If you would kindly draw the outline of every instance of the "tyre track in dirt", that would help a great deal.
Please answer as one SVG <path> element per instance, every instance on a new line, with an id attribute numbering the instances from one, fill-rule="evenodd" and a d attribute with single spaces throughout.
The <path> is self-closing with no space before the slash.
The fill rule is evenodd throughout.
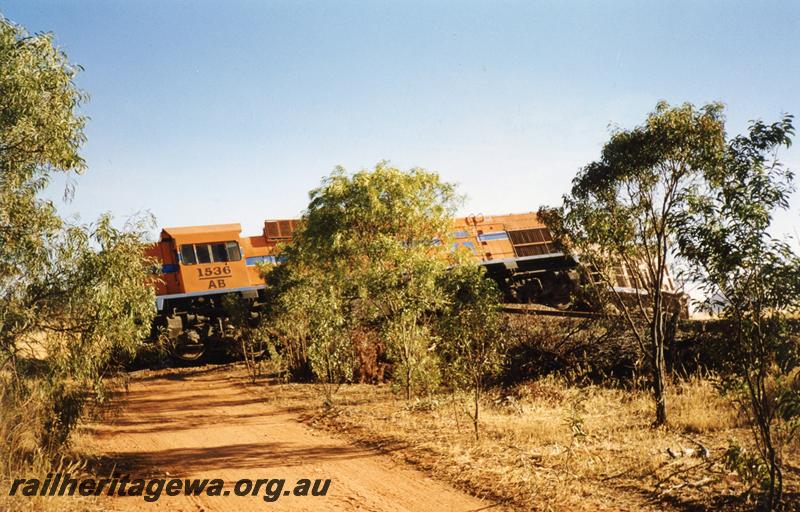
<path id="1" fill-rule="evenodd" d="M 163 495 L 154 503 L 146 502 L 140 497 L 104 498 L 103 506 L 111 510 L 217 511 L 310 510 L 333 511 L 473 511 L 502 508 L 463 493 L 416 470 L 393 461 L 389 457 L 315 430 L 300 422 L 298 414 L 272 406 L 230 377 L 224 368 L 133 375 L 121 412 L 114 417 L 92 426 L 94 444 L 102 455 L 120 463 L 133 478 L 222 478 L 230 491 L 238 479 L 286 479 L 285 489 L 291 489 L 299 478 L 332 479 L 327 496 L 284 496 L 272 503 L 265 502 L 261 496 L 172 496 Z"/>

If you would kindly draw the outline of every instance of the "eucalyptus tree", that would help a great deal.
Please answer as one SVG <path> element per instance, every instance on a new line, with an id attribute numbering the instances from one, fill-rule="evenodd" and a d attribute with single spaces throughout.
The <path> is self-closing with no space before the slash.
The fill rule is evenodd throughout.
<path id="1" fill-rule="evenodd" d="M 459 199 L 452 185 L 441 181 L 436 173 L 415 168 L 404 172 L 382 161 L 372 169 L 349 174 L 342 168 L 338 168 L 310 193 L 310 201 L 287 252 L 287 264 L 279 279 L 272 279 L 276 301 L 287 304 L 276 317 L 297 318 L 293 325 L 312 327 L 311 314 L 322 316 L 325 312 L 313 307 L 314 297 L 303 298 L 296 292 L 308 276 L 314 275 L 313 288 L 337 298 L 327 310 L 332 317 L 326 326 L 339 325 L 348 330 L 368 329 L 383 335 L 388 344 L 387 351 L 396 367 L 395 377 L 409 396 L 415 388 L 428 386 L 436 380 L 431 348 L 434 342 L 428 324 L 429 316 L 441 302 L 441 292 L 435 285 L 435 277 L 445 270 L 445 257 L 450 246 L 447 239 L 452 228 L 452 217 Z M 353 351 L 330 348 L 321 352 L 311 346 L 325 338 L 335 344 L 351 344 L 347 336 L 318 337 L 311 330 L 294 337 L 310 345 L 304 350 L 308 354 L 335 353 L 342 357 L 352 357 Z M 328 378 L 312 360 L 312 368 L 319 379 Z"/>
<path id="2" fill-rule="evenodd" d="M 440 382 L 439 363 L 435 349 L 437 341 L 434 330 L 434 321 L 444 302 L 444 294 L 440 286 L 440 277 L 446 272 L 445 259 L 427 253 L 410 251 L 405 257 L 398 254 L 394 255 L 395 266 L 369 278 L 373 285 L 376 307 L 371 314 L 380 322 L 380 332 L 386 341 L 388 358 L 394 363 L 393 376 L 395 383 L 404 390 L 406 398 L 410 399 L 414 391 L 430 391 L 436 388 Z"/>
<path id="3" fill-rule="evenodd" d="M 83 172 L 86 166 L 78 151 L 85 139 L 83 131 L 86 119 L 79 111 L 87 96 L 75 86 L 74 79 L 79 69 L 53 44 L 52 34 L 32 34 L 0 17 L 0 384 L 0 427 L 4 450 L 13 450 L 22 435 L 31 435 L 41 448 L 56 448 L 66 440 L 88 397 L 102 398 L 102 379 L 110 369 L 114 356 L 131 353 L 149 332 L 154 306 L 151 263 L 144 255 L 144 240 L 150 227 L 146 219 L 135 220 L 123 230 L 114 228 L 108 215 L 88 226 L 70 225 L 58 216 L 55 205 L 41 196 L 55 174 L 72 175 Z M 2 458 L 5 462 L 17 460 L 13 452 Z M 28 431 L 18 428 L 19 424 L 31 426 Z"/>
<path id="4" fill-rule="evenodd" d="M 28 284 L 46 272 L 51 261 L 50 252 L 52 244 L 61 233 L 62 223 L 52 203 L 40 198 L 39 194 L 49 184 L 53 173 L 81 173 L 86 165 L 77 151 L 84 140 L 83 128 L 86 118 L 76 112 L 85 95 L 72 83 L 78 70 L 53 44 L 51 35 L 30 35 L 23 29 L 0 17 L 0 142 L 0 348 L 11 361 L 15 356 L 15 337 L 36 321 L 37 312 L 27 304 Z"/>
<path id="5" fill-rule="evenodd" d="M 504 352 L 504 326 L 500 306 L 501 295 L 494 281 L 484 275 L 485 270 L 479 266 L 468 256 L 454 265 L 441 279 L 441 286 L 447 299 L 441 313 L 438 326 L 440 341 L 438 351 L 442 354 L 444 372 L 449 384 L 455 388 L 469 391 L 472 396 L 472 409 L 471 413 L 475 438 L 479 437 L 480 401 L 486 388 L 501 369 Z"/>
<path id="6" fill-rule="evenodd" d="M 694 279 L 703 285 L 706 308 L 721 315 L 729 327 L 728 354 L 722 378 L 723 389 L 731 394 L 749 420 L 762 464 L 751 465 L 765 470 L 757 473 L 766 495 L 765 505 L 769 511 L 779 508 L 783 490 L 782 448 L 794 438 L 800 419 L 800 393 L 797 386 L 796 373 L 800 365 L 797 336 L 787 321 L 787 314 L 796 313 L 800 302 L 800 260 L 785 241 L 776 239 L 769 233 L 774 212 L 789 208 L 789 198 L 794 189 L 793 173 L 781 165 L 776 156 L 777 150 L 790 145 L 794 130 L 792 117 L 788 115 L 781 120 L 769 125 L 759 121 L 751 123 L 748 133 L 729 140 L 723 164 L 708 174 L 708 183 L 689 198 L 690 207 L 680 219 L 683 227 L 678 237 L 681 252 L 692 265 Z M 734 449 L 732 459 L 741 458 L 739 451 Z M 736 467 L 743 461 L 731 460 L 732 466 Z"/>
<path id="7" fill-rule="evenodd" d="M 551 227 L 568 250 L 576 254 L 589 271 L 589 282 L 598 281 L 625 319 L 650 364 L 655 405 L 655 426 L 667 422 L 665 394 L 665 342 L 677 321 L 675 297 L 665 294 L 676 237 L 682 228 L 681 213 L 687 208 L 687 196 L 704 180 L 704 174 L 720 165 L 725 146 L 723 107 L 715 102 L 698 109 L 690 104 L 673 107 L 662 101 L 641 125 L 629 130 L 617 129 L 603 148 L 600 159 L 584 167 L 573 180 L 571 192 L 564 197 L 563 207 L 555 213 L 543 212 Z M 633 288 L 632 300 L 617 291 L 620 284 Z M 628 274 L 629 282 L 619 282 L 621 272 Z"/>

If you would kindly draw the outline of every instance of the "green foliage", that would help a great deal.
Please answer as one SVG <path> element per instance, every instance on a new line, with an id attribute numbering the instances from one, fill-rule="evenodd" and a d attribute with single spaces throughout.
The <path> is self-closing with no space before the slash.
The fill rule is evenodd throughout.
<path id="1" fill-rule="evenodd" d="M 76 88 L 73 81 L 80 68 L 70 63 L 65 53 L 53 45 L 53 34 L 29 35 L 24 29 L 0 17 L 0 95 L 3 99 L 0 129 L 0 153 L 5 169 L 29 175 L 41 173 L 43 165 L 55 170 L 79 172 L 84 169 L 84 161 L 77 152 L 85 139 L 83 132 L 86 118 L 74 113 L 87 96 Z"/>
<path id="2" fill-rule="evenodd" d="M 484 390 L 491 379 L 499 373 L 503 360 L 504 338 L 503 320 L 500 311 L 500 294 L 494 281 L 485 278 L 483 269 L 467 259 L 454 266 L 441 277 L 443 289 L 447 298 L 439 323 L 441 344 L 439 348 L 444 362 L 445 374 L 450 384 L 457 388 L 471 390 L 473 397 L 472 417 L 476 440 L 479 434 L 479 418 L 480 400 Z"/>
<path id="3" fill-rule="evenodd" d="M 736 473 L 748 487 L 744 494 L 749 494 L 756 488 L 762 490 L 766 490 L 769 485 L 769 473 L 767 467 L 761 457 L 750 453 L 744 449 L 734 440 L 730 440 L 727 448 L 723 456 L 723 463 L 728 470 Z"/>
<path id="4" fill-rule="evenodd" d="M 34 306 L 38 328 L 48 333 L 46 344 L 48 358 L 51 364 L 58 362 L 66 378 L 92 381 L 101 377 L 110 356 L 130 357 L 134 355 L 141 341 L 149 335 L 153 316 L 154 292 L 150 285 L 152 262 L 143 256 L 148 230 L 154 225 L 149 217 L 128 222 L 124 230 L 113 228 L 110 216 L 104 215 L 96 224 L 86 227 L 72 227 L 66 230 L 55 249 L 55 257 L 52 268 L 33 284 L 31 291 L 39 302 Z"/>
<path id="5" fill-rule="evenodd" d="M 284 366 L 283 368 L 293 380 L 306 381 L 313 377 L 308 358 L 308 347 L 311 337 L 311 309 L 308 298 L 313 296 L 315 291 L 311 273 L 301 266 L 295 266 L 287 263 L 282 265 L 265 265 L 261 269 L 267 283 L 267 298 L 266 305 L 262 313 L 265 319 L 261 324 L 265 330 L 276 355 Z M 293 253 L 292 248 L 288 246 L 283 253 L 287 255 Z"/>
<path id="6" fill-rule="evenodd" d="M 29 443 L 27 450 L 40 449 L 54 451 L 67 440 L 70 432 L 80 417 L 87 399 L 105 401 L 104 378 L 113 372 L 115 366 L 132 357 L 150 332 L 153 315 L 154 292 L 150 283 L 152 263 L 144 255 L 144 237 L 150 222 L 140 220 L 123 231 L 113 228 L 109 217 L 105 216 L 95 225 L 84 227 L 70 226 L 57 235 L 50 246 L 52 257 L 39 276 L 32 276 L 12 289 L 19 302 L 5 304 L 5 318 L 14 320 L 2 324 L 3 344 L 0 352 L 3 362 L 3 382 L 2 405 L 6 415 L 3 422 L 17 418 L 30 426 L 26 436 L 33 436 L 36 445 Z"/>
<path id="7" fill-rule="evenodd" d="M 388 268 L 380 275 L 372 276 L 372 292 L 380 302 L 378 317 L 387 346 L 387 354 L 394 363 L 393 375 L 396 384 L 403 388 L 407 399 L 416 391 L 430 391 L 438 387 L 440 379 L 435 337 L 432 328 L 433 315 L 441 308 L 444 300 L 443 290 L 439 286 L 439 279 L 445 272 L 444 260 L 423 252 L 410 250 L 396 258 L 393 266 Z"/>
<path id="8" fill-rule="evenodd" d="M 47 186 L 53 172 L 81 172 L 84 164 L 77 151 L 84 138 L 82 129 L 85 119 L 74 112 L 85 96 L 72 84 L 77 68 L 69 63 L 65 55 L 52 45 L 52 35 L 30 36 L 21 28 L 4 19 L 0 18 L 0 109 L 0 298 L 0 345 L 7 351 L 17 331 L 31 321 L 24 295 L 30 281 L 45 273 L 51 261 L 51 245 L 60 234 L 62 224 L 52 204 L 39 198 L 38 194 Z"/>
<path id="9" fill-rule="evenodd" d="M 661 102 L 643 124 L 633 129 L 615 131 L 602 150 L 601 159 L 586 166 L 574 179 L 571 193 L 564 197 L 564 206 L 558 211 L 542 210 L 543 217 L 562 244 L 580 259 L 587 273 L 585 280 L 595 293 L 598 304 L 613 303 L 626 319 L 653 371 L 653 388 L 656 405 L 656 424 L 666 423 L 664 346 L 677 320 L 676 297 L 664 294 L 677 233 L 681 230 L 681 215 L 688 207 L 688 199 L 703 177 L 721 164 L 725 143 L 723 112 L 721 104 L 710 104 L 698 110 L 688 103 L 675 108 Z M 628 298 L 614 290 L 623 272 L 635 292 Z"/>
<path id="10" fill-rule="evenodd" d="M 296 380 L 308 380 L 314 377 L 320 382 L 326 404 L 331 405 L 335 394 L 341 384 L 352 380 L 355 363 L 355 356 L 350 336 L 349 312 L 342 295 L 342 290 L 330 276 L 292 261 L 267 270 L 267 279 L 269 303 L 264 323 L 273 342 L 273 359 L 276 355 L 285 365 L 290 376 Z M 294 252 L 290 247 L 287 252 Z"/>
<path id="11" fill-rule="evenodd" d="M 435 339 L 427 322 L 423 321 L 417 311 L 409 310 L 400 312 L 387 322 L 384 334 L 387 341 L 388 351 L 388 356 L 395 364 L 393 371 L 394 382 L 405 391 L 406 399 L 410 399 L 414 391 L 425 391 L 429 392 L 437 388 L 440 382 L 439 364 L 437 354 L 433 351 L 436 347 Z"/>
<path id="12" fill-rule="evenodd" d="M 702 284 L 706 298 L 704 306 L 712 312 L 718 312 L 730 322 L 729 353 L 721 386 L 739 405 L 750 421 L 761 461 L 766 468 L 766 507 L 771 510 L 780 507 L 782 492 L 782 447 L 795 437 L 800 416 L 800 398 L 796 378 L 800 363 L 796 337 L 787 321 L 787 313 L 797 310 L 800 300 L 800 260 L 786 242 L 775 239 L 768 233 L 774 211 L 787 208 L 789 196 L 794 189 L 793 174 L 777 161 L 776 152 L 782 146 L 789 146 L 794 132 L 792 117 L 787 115 L 781 121 L 768 125 L 760 121 L 752 122 L 748 134 L 735 137 L 727 145 L 723 164 L 713 169 L 704 188 L 698 188 L 689 199 L 690 207 L 680 219 L 684 226 L 679 238 L 681 251 L 692 264 L 693 278 Z"/>
<path id="13" fill-rule="evenodd" d="M 271 344 L 264 327 L 259 324 L 252 311 L 252 300 L 244 298 L 237 294 L 228 294 L 223 297 L 223 305 L 230 323 L 226 328 L 225 337 L 235 345 L 234 354 L 243 358 L 249 376 L 253 384 L 262 374 L 262 355 L 269 350 Z"/>
<path id="14" fill-rule="evenodd" d="M 312 370 L 322 384 L 327 403 L 331 404 L 336 390 L 341 383 L 351 381 L 353 376 L 354 358 L 352 343 L 348 335 L 348 326 L 339 289 L 327 280 L 316 281 L 316 285 L 304 305 L 307 314 L 311 339 L 308 351 L 308 356 Z"/>
<path id="15" fill-rule="evenodd" d="M 585 431 L 585 416 L 587 413 L 585 402 L 587 398 L 585 395 L 579 395 L 571 401 L 569 411 L 564 420 L 565 424 L 569 427 L 571 435 L 572 444 L 582 441 L 587 437 L 587 433 Z"/>
<path id="16" fill-rule="evenodd" d="M 447 238 L 452 228 L 452 218 L 458 199 L 452 185 L 440 181 L 438 175 L 421 169 L 401 171 L 383 162 L 374 168 L 348 175 L 339 167 L 310 194 L 310 202 L 292 242 L 285 250 L 287 263 L 268 272 L 267 280 L 273 304 L 268 316 L 275 327 L 274 336 L 282 341 L 291 364 L 298 368 L 307 363 L 317 378 L 324 383 L 334 384 L 352 378 L 355 359 L 353 336 L 355 332 L 381 334 L 386 340 L 387 352 L 395 366 L 395 376 L 409 397 L 414 390 L 435 387 L 438 374 L 429 317 L 444 300 L 436 279 L 446 270 Z"/>
<path id="17" fill-rule="evenodd" d="M 395 264 L 396 259 L 390 256 L 406 254 L 411 251 L 438 252 L 436 240 L 450 234 L 453 214 L 458 201 L 453 185 L 441 182 L 437 174 L 417 168 L 404 172 L 381 161 L 372 171 L 360 171 L 349 177 L 341 166 L 324 180 L 322 186 L 310 192 L 310 202 L 303 218 L 303 227 L 297 235 L 296 245 L 302 249 L 302 257 L 307 264 L 315 264 L 327 270 L 336 269 L 345 272 L 380 271 Z M 379 264 L 377 269 L 352 269 L 349 265 L 356 262 Z"/>
<path id="18" fill-rule="evenodd" d="M 39 197 L 55 173 L 80 173 L 85 165 L 77 151 L 84 140 L 85 118 L 77 112 L 85 96 L 73 83 L 78 67 L 70 64 L 65 54 L 55 47 L 49 34 L 31 36 L 5 19 L 0 19 L 0 149 L 0 383 L 0 433 L 5 471 L 20 462 L 21 454 L 51 452 L 68 440 L 68 435 L 82 413 L 87 398 L 104 399 L 102 381 L 119 359 L 131 355 L 149 331 L 153 313 L 152 264 L 144 255 L 144 241 L 150 225 L 146 219 L 133 220 L 124 230 L 115 229 L 107 215 L 91 226 L 69 225 L 60 219 L 53 204 Z"/>

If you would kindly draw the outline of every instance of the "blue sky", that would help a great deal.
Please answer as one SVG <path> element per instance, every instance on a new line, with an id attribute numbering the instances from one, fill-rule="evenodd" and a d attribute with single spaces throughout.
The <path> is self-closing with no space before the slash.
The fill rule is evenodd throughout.
<path id="1" fill-rule="evenodd" d="M 76 197 L 60 209 L 88 221 L 109 210 L 121 219 L 139 210 L 151 210 L 161 226 L 241 222 L 247 234 L 259 233 L 264 218 L 297 217 L 307 204 L 307 193 L 338 164 L 355 171 L 385 159 L 402 168 L 417 166 L 438 171 L 445 180 L 458 183 L 467 198 L 462 214 L 533 211 L 543 204 L 556 204 L 579 168 L 597 157 L 612 125 L 631 127 L 641 122 L 658 101 L 703 103 L 718 100 L 727 104 L 729 133 L 742 132 L 750 118 L 777 119 L 783 111 L 800 115 L 800 3 L 794 2 L 469 2 L 362 2 L 172 1 L 0 1 L 1 14 L 34 32 L 52 31 L 73 61 L 85 67 L 78 84 L 92 96 L 83 109 L 90 119 L 84 153 L 90 169 L 78 179 Z M 800 231 L 797 199 L 789 212 L 779 217 L 777 227 L 782 234 Z M 798 145 L 782 153 L 783 162 L 800 172 Z M 59 197 L 63 183 L 57 182 L 52 197 Z"/>

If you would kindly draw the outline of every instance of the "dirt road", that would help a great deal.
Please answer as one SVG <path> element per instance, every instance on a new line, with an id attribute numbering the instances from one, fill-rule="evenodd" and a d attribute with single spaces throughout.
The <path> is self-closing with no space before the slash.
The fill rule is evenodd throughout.
<path id="1" fill-rule="evenodd" d="M 152 504 L 134 496 L 104 499 L 103 505 L 114 510 L 220 511 L 273 510 L 457 511 L 498 510 L 489 503 L 467 495 L 373 451 L 355 446 L 301 424 L 297 413 L 270 405 L 242 385 L 239 379 L 230 379 L 223 369 L 205 369 L 133 377 L 122 413 L 95 427 L 95 443 L 101 453 L 124 463 L 132 477 L 224 479 L 228 496 L 162 496 Z M 270 504 L 261 496 L 234 496 L 234 482 L 243 479 L 286 479 L 285 489 L 293 489 L 298 479 L 331 479 L 327 496 L 283 496 Z"/>

